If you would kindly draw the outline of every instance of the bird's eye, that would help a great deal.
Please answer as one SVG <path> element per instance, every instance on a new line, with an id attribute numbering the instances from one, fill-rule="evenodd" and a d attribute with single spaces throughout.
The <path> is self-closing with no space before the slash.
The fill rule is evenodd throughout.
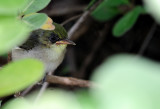
<path id="1" fill-rule="evenodd" d="M 59 40 L 59 38 L 57 34 L 52 33 L 49 38 L 49 40 L 53 43 L 54 43 Z"/>

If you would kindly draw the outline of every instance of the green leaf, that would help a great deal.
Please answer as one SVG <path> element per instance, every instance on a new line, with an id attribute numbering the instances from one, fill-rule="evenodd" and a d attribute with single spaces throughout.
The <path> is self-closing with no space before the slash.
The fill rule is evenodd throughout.
<path id="1" fill-rule="evenodd" d="M 110 7 L 117 7 L 121 5 L 129 5 L 130 4 L 129 0 L 104 0 L 107 6 Z"/>
<path id="2" fill-rule="evenodd" d="M 24 6 L 25 2 L 25 0 L 0 0 L 0 14 L 3 15 L 10 15 L 8 14 L 12 15 L 10 14 L 14 15 L 12 14 L 17 14 L 18 10 L 19 9 L 23 8 L 21 7 Z"/>
<path id="3" fill-rule="evenodd" d="M 98 106 L 96 99 L 95 100 L 91 93 L 86 90 L 81 90 L 77 92 L 79 93 L 75 94 L 78 96 L 76 96 L 78 101 L 82 108 L 83 109 L 99 109 Z"/>
<path id="4" fill-rule="evenodd" d="M 22 20 L 27 24 L 33 29 L 35 30 L 36 29 L 40 28 L 47 20 L 48 16 L 46 14 L 40 13 L 33 13 L 35 14 L 31 14 L 24 16 Z"/>
<path id="5" fill-rule="evenodd" d="M 102 109 L 154 109 L 159 109 L 160 107 L 159 100 L 160 102 L 160 64 L 144 58 L 135 56 L 136 55 L 128 55 L 125 54 L 121 55 L 114 56 L 106 60 L 103 65 L 102 65 L 94 72 L 93 81 L 100 85 L 100 87 L 93 90 L 92 89 L 92 94 L 98 102 L 101 108 Z"/>
<path id="6" fill-rule="evenodd" d="M 99 21 L 104 21 L 112 19 L 114 17 L 120 13 L 120 12 L 117 8 L 107 7 L 107 5 L 106 1 L 104 1 L 91 13 L 92 17 Z"/>
<path id="7" fill-rule="evenodd" d="M 139 6 L 136 6 L 136 7 L 121 18 L 115 25 L 113 29 L 113 35 L 117 37 L 119 37 L 126 33 L 130 28 L 131 30 L 131 28 L 136 22 L 140 14 L 144 12 L 144 11 L 143 7 Z"/>
<path id="8" fill-rule="evenodd" d="M 0 16 L 0 55 L 1 55 L 7 52 L 17 45 L 22 44 L 27 38 L 28 34 L 30 31 L 30 30 L 26 25 L 19 21 L 13 16 L 14 17 L 10 16 Z"/>
<path id="9" fill-rule="evenodd" d="M 37 12 L 41 10 L 47 6 L 51 0 L 29 0 L 28 4 L 27 5 L 24 9 L 23 12 L 25 15 L 28 14 Z"/>
<path id="10" fill-rule="evenodd" d="M 5 103 L 2 107 L 2 109 L 28 109 L 32 109 L 30 104 L 25 98 L 21 97 L 16 97 L 18 98 L 15 98 Z M 19 108 L 20 106 L 21 108 Z M 22 108 L 22 107 L 23 107 L 24 108 Z"/>
<path id="11" fill-rule="evenodd" d="M 93 4 L 98 0 L 91 0 L 86 9 L 87 9 L 87 10 L 93 6 Z"/>
<path id="12" fill-rule="evenodd" d="M 3 109 L 84 109 L 82 108 L 81 108 L 75 97 L 72 93 L 65 92 L 60 90 L 52 90 L 48 91 L 48 90 L 44 92 L 44 93 L 39 100 L 35 103 L 35 98 L 37 97 L 37 93 L 32 94 L 27 97 L 25 98 L 27 99 L 14 99 L 11 101 L 6 103 L 2 108 Z"/>
<path id="13" fill-rule="evenodd" d="M 14 93 L 23 89 L 30 85 L 35 83 L 36 82 L 40 79 L 41 79 L 44 73 L 44 69 L 43 65 L 40 61 L 33 59 L 23 59 L 25 60 L 20 60 L 13 62 L 12 62 L 0 69 L 0 97 L 8 95 Z"/>
<path id="14" fill-rule="evenodd" d="M 159 0 L 143 0 L 144 2 L 145 9 L 146 9 L 149 14 L 151 14 L 154 19 L 159 23 L 160 23 L 160 11 L 159 13 L 160 8 L 160 4 Z"/>

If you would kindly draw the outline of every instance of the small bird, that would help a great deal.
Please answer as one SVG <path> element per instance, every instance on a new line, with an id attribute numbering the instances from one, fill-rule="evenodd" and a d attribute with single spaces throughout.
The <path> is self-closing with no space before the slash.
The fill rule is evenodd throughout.
<path id="1" fill-rule="evenodd" d="M 42 29 L 34 30 L 30 35 L 27 41 L 20 46 L 13 49 L 11 55 L 11 57 L 13 61 L 18 60 L 24 58 L 34 58 L 38 59 L 44 63 L 45 67 L 45 72 L 53 72 L 60 64 L 63 60 L 66 50 L 66 48 L 68 44 L 75 45 L 75 43 L 67 38 L 68 35 L 67 34 L 66 30 L 61 25 L 54 22 L 53 21 L 53 26 L 54 24 L 55 28 L 54 30 L 46 30 Z"/>

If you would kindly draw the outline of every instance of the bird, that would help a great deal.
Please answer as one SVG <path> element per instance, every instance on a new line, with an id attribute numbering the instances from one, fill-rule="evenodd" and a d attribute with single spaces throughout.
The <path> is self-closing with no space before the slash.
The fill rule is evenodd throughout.
<path id="1" fill-rule="evenodd" d="M 11 57 L 12 61 L 15 61 L 20 59 L 29 58 L 34 58 L 40 60 L 44 64 L 45 68 L 45 72 L 52 72 L 60 65 L 64 58 L 66 50 L 67 45 L 76 45 L 75 43 L 67 38 L 68 37 L 67 32 L 64 27 L 57 23 L 54 22 L 52 23 L 55 28 L 52 30 L 45 30 L 40 28 L 40 29 L 35 30 L 31 32 L 28 39 L 21 45 L 12 49 L 11 53 Z"/>

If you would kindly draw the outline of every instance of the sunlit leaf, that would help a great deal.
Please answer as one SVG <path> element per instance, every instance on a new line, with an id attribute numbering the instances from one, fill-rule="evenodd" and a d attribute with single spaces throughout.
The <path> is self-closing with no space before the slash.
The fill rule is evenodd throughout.
<path id="1" fill-rule="evenodd" d="M 130 28 L 131 30 L 131 28 L 136 22 L 140 14 L 144 12 L 144 9 L 140 6 L 138 6 L 136 7 L 121 18 L 115 25 L 113 29 L 113 35 L 117 37 L 121 36 L 126 33 Z"/>
<path id="2" fill-rule="evenodd" d="M 46 14 L 40 13 L 33 13 L 35 14 L 31 14 L 24 16 L 22 20 L 27 24 L 29 25 L 27 26 L 29 26 L 34 30 L 39 28 L 46 22 L 48 17 L 47 16 Z"/>
<path id="3" fill-rule="evenodd" d="M 51 0 L 29 0 L 28 4 L 27 5 L 24 9 L 23 12 L 25 15 L 28 14 L 37 12 L 44 8 L 48 5 Z"/>
<path id="4" fill-rule="evenodd" d="M 25 99 L 18 100 L 14 99 L 13 101 L 6 103 L 2 109 L 83 109 L 79 104 L 76 99 L 73 95 L 73 94 L 67 92 L 63 92 L 59 90 L 57 91 L 54 90 L 50 91 L 46 91 L 36 103 L 35 104 L 35 99 L 37 96 L 37 94 L 32 94 L 24 100 Z"/>
<path id="5" fill-rule="evenodd" d="M 17 98 L 11 100 L 6 103 L 2 106 L 2 109 L 28 109 L 32 109 L 30 104 L 29 103 L 25 98 L 21 97 L 17 97 Z M 23 107 L 24 108 L 22 108 L 22 107 Z"/>
<path id="6" fill-rule="evenodd" d="M 119 55 L 111 58 L 105 61 L 105 63 L 98 68 L 95 72 L 93 79 L 96 83 L 100 85 L 100 87 L 93 90 L 92 91 L 93 96 L 97 99 L 101 108 L 102 109 L 154 109 L 159 109 L 160 107 L 159 101 L 160 101 L 160 71 L 160 64 L 143 58 L 132 55 Z"/>
<path id="7" fill-rule="evenodd" d="M 159 13 L 160 7 L 160 1 L 158 0 L 142 0 L 144 1 L 144 5 L 146 9 L 148 12 L 149 13 L 156 19 L 156 21 L 160 23 L 160 11 Z"/>
<path id="8" fill-rule="evenodd" d="M 13 14 L 17 14 L 18 13 L 18 9 L 22 8 L 24 6 L 25 2 L 25 0 L 0 0 L 0 14 L 3 15 Z"/>
<path id="9" fill-rule="evenodd" d="M 43 65 L 40 61 L 32 59 L 23 59 L 25 60 L 21 60 L 13 62 L 12 62 L 0 69 L 0 97 L 8 95 L 21 90 L 32 84 L 36 82 L 41 78 L 44 73 L 43 72 L 44 70 Z"/>
<path id="10" fill-rule="evenodd" d="M 30 31 L 30 30 L 26 25 L 19 21 L 13 16 L 14 17 L 8 16 L 1 16 L 0 19 L 0 55 L 1 55 L 7 52 L 17 45 L 18 45 L 24 42 L 27 38 L 28 34 Z"/>
<path id="11" fill-rule="evenodd" d="M 78 91 L 76 95 L 78 96 L 76 96 L 78 101 L 82 108 L 83 109 L 98 109 L 98 107 L 97 100 L 92 96 L 93 95 L 89 93 L 91 92 L 89 92 L 85 90 L 83 91 Z"/>

